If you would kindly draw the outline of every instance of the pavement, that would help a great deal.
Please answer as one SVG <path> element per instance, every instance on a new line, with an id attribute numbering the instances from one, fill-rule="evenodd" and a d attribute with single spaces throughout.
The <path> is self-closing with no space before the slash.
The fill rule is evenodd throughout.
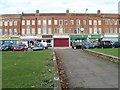
<path id="1" fill-rule="evenodd" d="M 70 48 L 54 48 L 54 49 L 57 53 L 62 61 L 63 67 L 64 67 L 67 78 L 68 81 L 65 83 L 68 83 L 69 88 L 82 88 L 80 87 L 87 88 L 118 88 L 118 64 L 113 63 L 105 60 L 98 57 L 96 57 L 85 52 L 80 49 L 74 50 Z"/>

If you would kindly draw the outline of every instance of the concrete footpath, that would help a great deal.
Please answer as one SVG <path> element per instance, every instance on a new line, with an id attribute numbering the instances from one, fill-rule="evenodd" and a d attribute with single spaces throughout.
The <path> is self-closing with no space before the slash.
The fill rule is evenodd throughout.
<path id="1" fill-rule="evenodd" d="M 57 53 L 62 61 L 63 66 L 66 74 L 67 76 L 67 80 L 69 80 L 65 83 L 68 83 L 69 88 L 83 88 L 81 87 L 86 88 L 118 88 L 118 64 L 112 63 L 106 60 L 101 59 L 103 58 L 96 57 L 85 52 L 79 49 L 75 50 L 68 48 L 66 49 L 54 49 Z"/>

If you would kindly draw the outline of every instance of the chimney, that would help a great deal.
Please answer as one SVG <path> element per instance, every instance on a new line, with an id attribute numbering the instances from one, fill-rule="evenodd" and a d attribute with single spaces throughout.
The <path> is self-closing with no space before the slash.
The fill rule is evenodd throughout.
<path id="1" fill-rule="evenodd" d="M 97 10 L 97 15 L 101 15 L 101 11 L 99 10 Z"/>
<path id="2" fill-rule="evenodd" d="M 39 15 L 39 10 L 36 10 L 36 15 Z"/>

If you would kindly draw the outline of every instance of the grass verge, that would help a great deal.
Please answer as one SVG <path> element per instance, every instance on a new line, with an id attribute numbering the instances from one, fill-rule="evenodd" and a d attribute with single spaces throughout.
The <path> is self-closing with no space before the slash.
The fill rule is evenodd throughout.
<path id="1" fill-rule="evenodd" d="M 2 55 L 2 76 L 3 74 L 2 81 L 2 87 L 5 88 L 53 88 L 54 86 L 53 82 L 54 74 L 54 65 L 52 59 L 52 52 L 49 50 L 45 50 L 41 51 L 36 51 L 14 52 L 3 52 Z"/>
<path id="2" fill-rule="evenodd" d="M 90 49 L 94 51 L 95 51 L 106 54 L 114 56 L 119 57 L 119 52 L 120 48 L 99 48 L 97 49 Z"/>

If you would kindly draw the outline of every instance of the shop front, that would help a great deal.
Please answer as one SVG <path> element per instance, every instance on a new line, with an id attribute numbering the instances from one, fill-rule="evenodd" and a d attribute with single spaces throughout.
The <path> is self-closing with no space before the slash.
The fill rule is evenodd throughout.
<path id="1" fill-rule="evenodd" d="M 11 43 L 14 45 L 15 45 L 19 42 L 20 38 L 19 36 L 3 36 L 1 37 L 0 38 L 0 45 L 7 44 L 7 45 Z"/>
<path id="2" fill-rule="evenodd" d="M 103 39 L 103 35 L 99 34 L 97 35 L 89 35 L 88 38 L 89 36 L 89 41 L 93 42 L 97 41 L 101 41 Z"/>

